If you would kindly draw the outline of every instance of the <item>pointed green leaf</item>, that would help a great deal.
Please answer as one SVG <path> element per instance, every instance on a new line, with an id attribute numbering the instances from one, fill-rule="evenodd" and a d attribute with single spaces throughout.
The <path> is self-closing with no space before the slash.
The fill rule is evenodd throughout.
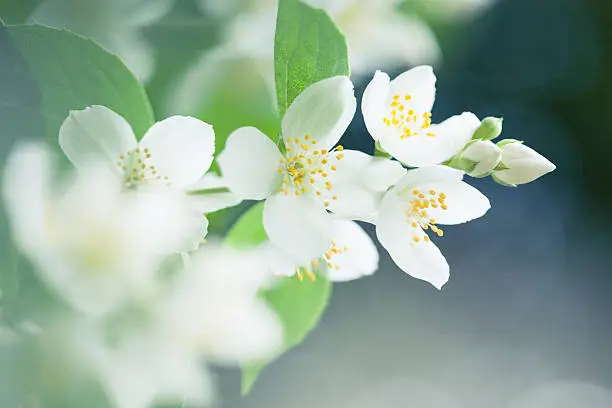
<path id="1" fill-rule="evenodd" d="M 350 75 L 348 55 L 346 39 L 326 13 L 322 10 L 314 8 L 297 0 L 280 0 L 277 19 L 275 42 L 275 82 L 280 116 L 282 117 L 295 98 L 308 86 L 323 79 L 340 75 Z"/>

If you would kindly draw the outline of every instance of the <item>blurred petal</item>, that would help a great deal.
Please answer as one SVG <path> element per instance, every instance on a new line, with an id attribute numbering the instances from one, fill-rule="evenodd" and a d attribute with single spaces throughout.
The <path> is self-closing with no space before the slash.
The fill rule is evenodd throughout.
<path id="1" fill-rule="evenodd" d="M 198 210 L 203 213 L 210 213 L 234 206 L 242 202 L 234 193 L 230 191 L 226 181 L 221 177 L 213 173 L 209 173 L 195 183 L 189 185 L 186 189 L 195 205 Z M 220 191 L 225 189 L 229 191 Z"/>
<path id="2" fill-rule="evenodd" d="M 259 200 L 264 199 L 273 193 L 280 185 L 282 177 L 278 172 L 281 154 L 276 145 L 265 135 L 257 129 L 252 127 L 243 127 L 233 132 L 227 139 L 225 148 L 217 158 L 223 177 L 230 189 L 239 197 L 243 199 L 252 199 Z"/>
<path id="3" fill-rule="evenodd" d="M 337 76 L 316 82 L 304 90 L 293 102 L 287 110 L 282 122 L 282 131 L 285 142 L 290 138 L 301 138 L 308 134 L 317 141 L 320 148 L 330 148 L 335 145 L 344 133 L 354 116 L 356 107 L 353 85 L 349 78 L 345 76 Z"/>
<path id="4" fill-rule="evenodd" d="M 173 186 L 183 188 L 201 178 L 209 168 L 213 159 L 215 138 L 212 126 L 193 117 L 179 116 L 173 116 L 153 125 L 144 136 L 140 144 L 143 149 L 149 149 L 151 160 L 162 177 L 168 177 Z"/>

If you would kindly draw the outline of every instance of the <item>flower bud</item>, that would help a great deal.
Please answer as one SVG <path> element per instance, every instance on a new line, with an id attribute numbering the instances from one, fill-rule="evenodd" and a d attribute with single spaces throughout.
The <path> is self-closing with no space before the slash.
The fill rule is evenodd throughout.
<path id="1" fill-rule="evenodd" d="M 492 173 L 501 161 L 502 151 L 499 147 L 490 141 L 486 140 L 477 140 L 469 143 L 460 156 L 476 164 L 474 166 L 470 171 L 467 171 L 468 175 L 475 177 L 485 177 Z"/>
<path id="2" fill-rule="evenodd" d="M 502 159 L 500 165 L 503 169 L 494 172 L 493 177 L 498 183 L 505 185 L 514 186 L 531 182 L 544 175 L 554 170 L 556 166 L 534 150 L 524 145 L 522 142 L 514 140 L 504 140 L 498 143 L 502 151 Z"/>
<path id="3" fill-rule="evenodd" d="M 486 141 L 494 139 L 500 135 L 502 131 L 502 126 L 503 118 L 489 117 L 483 119 L 479 128 L 474 132 L 473 139 L 478 139 Z"/>

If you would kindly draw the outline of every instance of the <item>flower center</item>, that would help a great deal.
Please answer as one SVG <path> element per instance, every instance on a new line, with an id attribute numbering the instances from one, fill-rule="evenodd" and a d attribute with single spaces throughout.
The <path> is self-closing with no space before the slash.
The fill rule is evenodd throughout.
<path id="1" fill-rule="evenodd" d="M 407 206 L 404 211 L 406 217 L 406 221 L 413 229 L 411 246 L 422 241 L 428 242 L 431 240 L 425 231 L 430 230 L 441 238 L 443 235 L 443 230 L 436 225 L 436 220 L 430 216 L 429 209 L 439 209 L 446 211 L 448 207 L 445 194 L 432 189 L 427 191 L 420 189 L 413 189 L 410 193 L 410 199 Z"/>
<path id="2" fill-rule="evenodd" d="M 151 154 L 148 148 L 143 148 L 137 147 L 137 148 L 120 155 L 117 165 L 123 174 L 125 184 L 127 188 L 131 189 L 148 182 L 161 182 L 170 186 L 171 182 L 167 176 L 160 174 L 156 168 Z"/>
<path id="3" fill-rule="evenodd" d="M 405 139 L 423 134 L 429 137 L 437 137 L 434 133 L 427 131 L 431 126 L 431 112 L 425 112 L 421 114 L 416 112 L 411 107 L 412 96 L 408 94 L 403 96 L 398 94 L 394 95 L 389 107 L 390 115 L 383 118 L 384 124 L 388 127 L 394 128 L 398 130 L 400 134 L 400 139 Z"/>
<path id="4" fill-rule="evenodd" d="M 307 134 L 303 140 L 299 138 L 287 138 L 286 143 L 286 155 L 280 161 L 278 172 L 284 175 L 281 191 L 286 195 L 293 194 L 297 196 L 311 192 L 314 192 L 317 197 L 324 199 L 324 206 L 329 206 L 328 198 L 336 200 L 338 196 L 332 195 L 333 184 L 328 180 L 330 172 L 336 171 L 338 163 L 344 158 L 343 147 L 338 146 L 330 151 L 316 148 L 317 140 L 311 140 L 311 136 Z"/>

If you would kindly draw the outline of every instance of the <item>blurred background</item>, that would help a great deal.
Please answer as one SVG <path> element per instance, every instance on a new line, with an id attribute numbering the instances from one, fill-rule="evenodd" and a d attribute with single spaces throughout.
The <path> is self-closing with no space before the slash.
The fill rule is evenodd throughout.
<path id="1" fill-rule="evenodd" d="M 366 0 L 312 1 L 328 10 L 348 36 L 358 99 L 375 69 L 380 68 L 394 74 L 421 63 L 434 64 L 438 77 L 438 97 L 433 113 L 434 121 L 465 110 L 484 116 L 504 116 L 504 137 L 523 140 L 557 165 L 557 171 L 533 183 L 514 189 L 501 187 L 490 180 L 471 180 L 493 203 L 486 218 L 447 230 L 439 244 L 451 266 L 451 279 L 441 292 L 404 274 L 383 254 L 380 269 L 373 277 L 335 286 L 331 302 L 319 326 L 304 343 L 267 368 L 248 398 L 241 398 L 239 371 L 219 371 L 223 407 L 482 408 L 612 408 L 612 210 L 612 183 L 607 177 L 612 149 L 612 5 L 609 0 L 408 0 L 396 5 L 381 0 L 373 9 L 387 9 L 378 19 Z M 146 86 L 158 119 L 177 113 L 194 115 L 216 126 L 218 152 L 230 131 L 243 125 L 253 125 L 270 134 L 279 131 L 271 91 L 274 0 L 0 0 L 0 16 L 7 23 L 34 22 L 68 28 L 96 40 L 121 57 Z M 374 146 L 358 114 L 341 144 L 371 153 Z M 241 207 L 215 215 L 213 229 L 222 234 L 240 213 Z M 380 46 L 393 34 L 401 40 L 389 49 Z"/>

